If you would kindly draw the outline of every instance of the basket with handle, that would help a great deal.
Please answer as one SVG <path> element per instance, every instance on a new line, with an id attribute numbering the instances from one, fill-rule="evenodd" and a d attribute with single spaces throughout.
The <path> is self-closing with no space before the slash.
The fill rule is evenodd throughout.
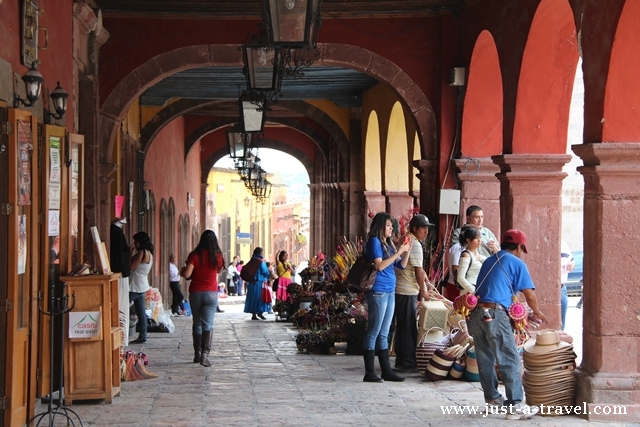
<path id="1" fill-rule="evenodd" d="M 416 352 L 416 361 L 418 369 L 423 374 L 431 358 L 437 349 L 443 350 L 450 347 L 450 338 L 441 327 L 432 327 L 425 332 L 420 339 L 417 345 Z M 440 336 L 432 333 L 430 337 L 430 332 L 441 332 Z"/>
<path id="2" fill-rule="evenodd" d="M 457 344 L 446 349 L 437 349 L 430 360 L 425 371 L 425 376 L 428 380 L 435 381 L 446 379 L 455 361 L 463 355 L 469 345 L 461 346 Z"/>

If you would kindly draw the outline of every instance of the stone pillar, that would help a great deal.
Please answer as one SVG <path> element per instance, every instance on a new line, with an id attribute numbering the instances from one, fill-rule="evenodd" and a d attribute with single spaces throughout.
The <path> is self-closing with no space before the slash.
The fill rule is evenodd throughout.
<path id="1" fill-rule="evenodd" d="M 197 229 L 201 232 L 204 231 L 202 226 L 206 226 L 207 222 L 207 217 L 206 219 L 207 212 L 207 208 L 208 196 L 207 192 L 208 184 L 207 182 L 202 182 L 200 192 L 200 207 L 199 215 L 197 219 L 199 224 L 203 224 Z M 235 233 L 235 230 L 230 230 L 231 233 Z"/>
<path id="2" fill-rule="evenodd" d="M 514 228 L 522 230 L 526 234 L 528 254 L 523 256 L 533 279 L 540 308 L 547 318 L 551 328 L 560 329 L 561 323 L 560 300 L 560 251 L 562 212 L 561 197 L 562 181 L 567 174 L 561 169 L 572 157 L 568 155 L 540 154 L 512 154 L 491 157 L 502 171 L 498 175 L 501 188 L 500 204 L 501 208 L 501 223 L 504 230 Z"/>
<path id="3" fill-rule="evenodd" d="M 437 223 L 439 218 L 438 205 L 439 196 L 438 191 L 439 183 L 436 175 L 437 167 L 437 160 L 433 159 L 422 159 L 413 161 L 413 166 L 420 171 L 416 176 L 420 181 L 419 201 L 420 213 L 425 214 L 433 221 Z"/>
<path id="4" fill-rule="evenodd" d="M 597 143 L 573 146 L 573 151 L 582 158 L 584 165 L 578 169 L 585 181 L 584 211 L 584 256 L 583 359 L 577 375 L 577 402 L 587 402 L 587 407 L 592 413 L 587 417 L 592 420 L 640 422 L 640 288 L 638 282 L 640 242 L 640 143 Z M 604 405 L 625 405 L 627 415 L 594 414 L 594 407 Z"/>
<path id="5" fill-rule="evenodd" d="M 466 210 L 469 206 L 476 205 L 482 207 L 484 218 L 484 226 L 494 232 L 498 238 L 501 234 L 500 221 L 500 183 L 496 175 L 501 169 L 489 158 L 483 158 L 481 159 L 454 159 L 457 176 L 461 183 L 460 217 L 459 226 L 466 224 Z"/>
<path id="6" fill-rule="evenodd" d="M 310 257 L 314 255 L 319 251 L 322 244 L 324 220 L 322 212 L 323 197 L 322 184 L 310 184 L 310 197 L 311 201 L 310 206 L 311 215 L 310 220 L 310 237 L 311 241 L 309 246 L 310 250 Z"/>
<path id="7" fill-rule="evenodd" d="M 408 215 L 413 208 L 413 198 L 408 192 L 390 191 L 382 192 L 386 198 L 386 211 L 390 214 L 395 218 L 399 218 Z"/>
<path id="8" fill-rule="evenodd" d="M 386 210 L 386 201 L 385 197 L 381 192 L 377 191 L 364 191 L 365 203 L 366 215 L 371 213 L 375 214 Z M 367 225 L 365 232 L 368 232 L 368 227 Z"/>
<path id="9" fill-rule="evenodd" d="M 351 240 L 354 236 L 352 236 L 352 230 L 350 222 L 351 211 L 352 209 L 351 202 L 350 183 L 346 182 L 340 182 L 338 184 L 340 201 L 339 199 L 339 205 L 341 206 L 342 220 L 342 227 L 341 232 L 346 238 Z"/>

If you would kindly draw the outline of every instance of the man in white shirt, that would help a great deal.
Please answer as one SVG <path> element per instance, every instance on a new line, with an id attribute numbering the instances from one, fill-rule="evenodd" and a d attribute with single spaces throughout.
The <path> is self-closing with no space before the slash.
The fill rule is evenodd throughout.
<path id="1" fill-rule="evenodd" d="M 484 218 L 482 209 L 476 205 L 472 205 L 466 209 L 466 220 L 467 225 L 474 225 L 480 230 L 482 243 L 477 252 L 481 255 L 487 257 L 500 251 L 500 246 L 497 238 L 491 230 L 483 226 L 483 218 Z M 458 243 L 461 229 L 459 228 L 454 230 L 451 241 L 451 244 Z"/>
<path id="2" fill-rule="evenodd" d="M 173 296 L 172 300 L 171 309 L 171 313 L 178 316 L 183 315 L 180 308 L 180 305 L 184 299 L 184 296 L 181 290 L 180 279 L 179 271 L 176 264 L 176 259 L 174 255 L 170 253 L 169 275 L 170 287 Z"/>
<path id="3" fill-rule="evenodd" d="M 423 248 L 421 243 L 427 236 L 430 223 L 425 215 L 417 214 L 409 222 L 409 234 L 412 244 L 407 265 L 404 269 L 395 268 L 396 278 L 395 303 L 395 317 L 396 325 L 394 335 L 394 347 L 396 355 L 395 370 L 402 371 L 411 371 L 417 368 L 416 357 L 417 336 L 418 332 L 416 320 L 419 295 L 425 299 L 429 296 L 427 286 L 429 282 L 426 273 L 423 268 L 424 260 Z"/>

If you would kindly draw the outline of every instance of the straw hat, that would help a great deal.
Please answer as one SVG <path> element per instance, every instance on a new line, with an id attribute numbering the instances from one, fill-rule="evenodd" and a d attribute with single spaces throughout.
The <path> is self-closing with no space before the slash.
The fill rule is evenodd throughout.
<path id="1" fill-rule="evenodd" d="M 525 353 L 536 355 L 545 355 L 549 353 L 554 353 L 561 350 L 567 350 L 574 347 L 571 344 L 561 341 L 557 331 L 553 330 L 543 330 L 537 333 L 536 340 L 530 340 L 525 343 L 524 348 Z"/>

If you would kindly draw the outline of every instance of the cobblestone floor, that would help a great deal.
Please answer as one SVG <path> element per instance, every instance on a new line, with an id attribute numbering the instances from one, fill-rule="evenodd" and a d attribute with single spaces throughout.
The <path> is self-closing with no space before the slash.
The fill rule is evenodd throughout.
<path id="1" fill-rule="evenodd" d="M 482 405 L 483 396 L 478 384 L 458 381 L 426 382 L 417 374 L 410 375 L 404 383 L 362 383 L 363 364 L 361 356 L 339 355 L 310 355 L 297 352 L 293 338 L 296 332 L 289 323 L 275 322 L 273 315 L 267 315 L 269 321 L 251 321 L 250 316 L 243 313 L 238 297 L 223 302 L 224 313 L 216 315 L 211 359 L 214 365 L 208 369 L 192 362 L 191 318 L 173 318 L 177 330 L 173 334 L 150 333 L 148 343 L 129 347 L 146 351 L 150 361 L 149 370 L 159 376 L 155 379 L 123 383 L 121 393 L 110 405 L 99 402 L 76 402 L 71 408 L 79 414 L 85 426 L 195 427 L 206 426 L 270 427 L 291 426 L 333 427 L 338 426 L 400 426 L 404 427 L 493 426 L 512 423 L 500 415 L 443 414 L 441 406 Z M 591 423 L 576 416 L 550 417 L 535 416 L 532 420 L 523 422 L 541 426 L 608 425 L 624 425 L 613 423 Z M 56 420 L 55 425 L 66 425 L 63 421 Z"/>

